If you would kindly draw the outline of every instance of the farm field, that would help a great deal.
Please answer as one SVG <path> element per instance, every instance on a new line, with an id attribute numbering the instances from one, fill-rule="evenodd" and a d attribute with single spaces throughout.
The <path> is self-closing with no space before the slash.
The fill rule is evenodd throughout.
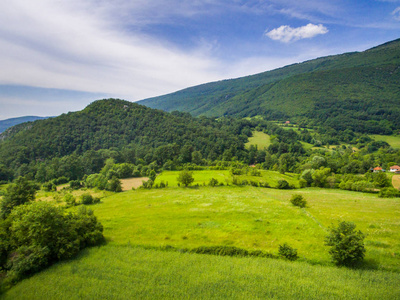
<path id="1" fill-rule="evenodd" d="M 131 189 L 133 188 L 135 189 L 141 186 L 143 181 L 146 181 L 150 178 L 145 177 L 141 177 L 139 178 L 131 178 L 123 179 L 119 180 L 121 181 L 122 190 L 125 191 L 133 190 Z"/>

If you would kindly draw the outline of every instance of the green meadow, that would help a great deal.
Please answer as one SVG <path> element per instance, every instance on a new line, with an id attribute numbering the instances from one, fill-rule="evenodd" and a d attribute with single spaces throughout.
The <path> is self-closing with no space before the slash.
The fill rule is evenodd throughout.
<path id="1" fill-rule="evenodd" d="M 260 176 L 242 175 L 238 175 L 237 178 L 242 181 L 245 180 L 249 181 L 251 180 L 257 182 L 266 182 L 272 187 L 276 187 L 279 180 L 285 180 L 297 187 L 299 186 L 298 178 L 298 174 L 288 173 L 282 174 L 276 171 L 259 170 L 260 172 Z M 223 183 L 224 185 L 232 183 L 232 176 L 229 170 L 206 170 L 202 171 L 193 171 L 193 175 L 194 181 L 192 185 L 207 185 L 211 178 L 217 179 L 219 183 Z M 177 187 L 178 185 L 177 177 L 178 177 L 180 171 L 163 171 L 156 179 L 155 184 L 160 184 L 162 180 L 164 183 L 168 182 L 168 187 Z"/>
<path id="2" fill-rule="evenodd" d="M 370 270 L 354 270 L 343 268 L 315 266 L 302 262 L 288 262 L 280 260 L 255 258 L 220 257 L 216 256 L 148 250 L 139 247 L 109 245 L 85 250 L 74 260 L 59 263 L 37 275 L 23 281 L 3 295 L 2 299 L 28 299 L 32 300 L 53 299 L 63 300 L 78 299 L 325 299 L 398 299 L 400 295 L 399 288 L 400 275 L 396 273 Z"/>
<path id="3" fill-rule="evenodd" d="M 170 171 L 159 175 L 156 181 L 169 181 L 168 189 L 140 189 L 104 196 L 99 204 L 89 206 L 104 226 L 105 245 L 85 250 L 75 259 L 59 263 L 19 283 L 0 297 L 4 299 L 227 299 L 399 299 L 400 265 L 400 200 L 391 198 L 379 198 L 374 194 L 328 189 L 311 188 L 290 190 L 229 185 L 229 171 L 194 171 L 195 182 L 200 185 L 187 188 L 178 187 L 176 180 L 178 172 Z M 367 251 L 364 264 L 357 269 L 339 268 L 333 265 L 324 242 L 329 227 L 341 221 L 353 221 L 366 236 L 365 242 Z M 201 246 L 233 246 L 248 250 L 260 250 L 277 256 L 279 245 L 286 243 L 297 249 L 300 258 L 295 263 L 280 259 L 255 257 L 225 257 L 189 253 L 190 250 Z M 259 180 L 275 180 L 281 175 L 296 184 L 296 175 L 275 172 L 263 172 Z M 289 200 L 293 194 L 302 194 L 309 204 L 303 209 L 292 206 Z M 201 185 L 212 178 L 224 182 L 224 186 L 211 187 Z"/>
<path id="4" fill-rule="evenodd" d="M 249 148 L 251 144 L 252 145 L 257 146 L 257 149 L 262 150 L 268 148 L 268 147 L 271 143 L 270 136 L 267 134 L 263 132 L 259 131 L 253 131 L 253 136 L 249 138 L 248 144 L 247 142 L 246 144 L 246 148 Z"/>
<path id="5" fill-rule="evenodd" d="M 384 135 L 371 135 L 372 138 L 377 141 L 382 141 L 386 142 L 393 148 L 399 149 L 400 147 L 400 136 L 396 136 L 390 135 L 392 136 Z"/>

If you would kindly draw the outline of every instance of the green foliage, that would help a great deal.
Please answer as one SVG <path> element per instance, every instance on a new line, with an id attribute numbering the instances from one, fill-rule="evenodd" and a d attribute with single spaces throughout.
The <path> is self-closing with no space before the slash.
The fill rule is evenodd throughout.
<path id="1" fill-rule="evenodd" d="M 185 169 L 180 172 L 177 178 L 178 183 L 180 183 L 184 185 L 186 187 L 193 183 L 194 179 L 193 176 L 193 172 L 189 171 Z"/>
<path id="2" fill-rule="evenodd" d="M 351 222 L 346 222 L 344 221 L 339 223 L 338 227 L 331 227 L 329 235 L 325 238 L 325 245 L 330 246 L 329 254 L 331 255 L 332 261 L 338 265 L 348 266 L 352 266 L 362 261 L 364 258 L 366 250 L 364 245 L 364 241 L 365 235 L 360 231 L 355 231 L 356 225 Z"/>
<path id="3" fill-rule="evenodd" d="M 392 187 L 388 187 L 386 188 L 382 188 L 379 192 L 379 197 L 384 198 L 391 198 L 400 197 L 400 191 Z"/>
<path id="4" fill-rule="evenodd" d="M 81 181 L 79 180 L 73 180 L 69 182 L 70 186 L 70 188 L 74 190 L 79 189 L 82 187 Z"/>
<path id="5" fill-rule="evenodd" d="M 210 186 L 214 187 L 218 185 L 218 180 L 213 178 L 211 178 L 208 184 Z"/>
<path id="6" fill-rule="evenodd" d="M 292 205 L 297 206 L 301 208 L 302 208 L 306 207 L 307 203 L 307 202 L 302 195 L 297 194 L 293 194 L 290 200 L 290 203 L 291 201 Z"/>
<path id="7" fill-rule="evenodd" d="M 279 245 L 279 256 L 280 256 L 287 259 L 291 261 L 297 260 L 298 258 L 297 249 L 295 249 L 287 244 L 287 243 L 282 244 L 284 245 Z"/>
<path id="8" fill-rule="evenodd" d="M 23 276 L 31 274 L 58 260 L 70 258 L 78 253 L 82 248 L 100 243 L 104 239 L 102 234 L 103 228 L 91 211 L 84 209 L 79 210 L 76 214 L 70 213 L 66 214 L 63 209 L 46 202 L 35 202 L 28 205 L 20 205 L 13 210 L 6 221 L 7 227 L 2 224 L 3 232 L 5 228 L 8 233 L 7 240 L 9 244 L 6 248 L 7 254 L 7 261 L 1 266 L 7 270 L 7 280 L 13 282 L 22 278 Z"/>
<path id="9" fill-rule="evenodd" d="M 64 195 L 64 201 L 66 202 L 66 206 L 69 207 L 75 206 L 77 205 L 76 200 L 76 199 L 72 194 L 68 193 Z"/>
<path id="10" fill-rule="evenodd" d="M 10 184 L 7 188 L 4 196 L 0 203 L 0 217 L 4 219 L 8 216 L 15 207 L 34 200 L 35 199 L 35 195 L 37 188 L 35 184 L 29 181 L 23 177 L 18 177 L 14 183 Z"/>
<path id="11" fill-rule="evenodd" d="M 46 182 L 48 183 L 44 183 L 42 186 L 42 189 L 45 191 L 55 191 L 57 190 L 56 185 L 52 182 Z"/>
<path id="12" fill-rule="evenodd" d="M 80 196 L 81 200 L 81 203 L 85 205 L 89 205 L 94 203 L 94 199 L 92 195 L 89 193 L 85 193 Z"/>
<path id="13" fill-rule="evenodd" d="M 278 183 L 277 188 L 280 189 L 290 189 L 290 185 L 289 184 L 286 180 L 279 180 Z"/>
<path id="14" fill-rule="evenodd" d="M 90 188 L 94 188 L 95 187 L 101 190 L 102 190 L 106 189 L 108 182 L 107 178 L 102 174 L 96 174 L 98 173 L 94 174 L 88 175 L 85 181 L 85 185 Z"/>
<path id="15" fill-rule="evenodd" d="M 106 186 L 106 190 L 116 192 L 122 192 L 122 190 L 121 181 L 116 177 L 114 177 L 110 179 Z"/>
<path id="16" fill-rule="evenodd" d="M 151 170 L 149 175 L 149 179 L 153 181 L 154 182 L 157 176 L 156 172 L 153 170 Z"/>
<path id="17" fill-rule="evenodd" d="M 216 255 L 223 256 L 237 256 L 241 257 L 248 256 L 250 251 L 232 246 L 200 246 L 202 247 L 195 248 L 189 251 L 192 253 Z"/>

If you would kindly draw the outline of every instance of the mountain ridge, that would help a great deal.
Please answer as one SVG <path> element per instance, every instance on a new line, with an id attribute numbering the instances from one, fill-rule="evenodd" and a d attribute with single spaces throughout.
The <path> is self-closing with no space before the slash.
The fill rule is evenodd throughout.
<path id="1" fill-rule="evenodd" d="M 352 130 L 370 133 L 380 133 L 387 134 L 394 130 L 400 128 L 400 107 L 396 100 L 400 98 L 400 89 L 398 83 L 400 79 L 400 38 L 361 52 L 352 52 L 318 58 L 253 75 L 203 84 L 162 96 L 142 100 L 137 103 L 154 108 L 170 111 L 176 110 L 188 112 L 196 116 L 202 115 L 214 117 L 228 116 L 243 117 L 249 117 L 260 115 L 269 120 L 276 119 L 288 119 L 313 125 L 325 125 L 342 130 L 340 123 L 346 124 Z M 331 116 L 336 117 L 341 111 L 343 115 L 343 122 L 325 122 Z M 359 113 L 365 105 L 372 110 L 365 115 Z M 348 107 L 348 103 L 353 104 Z M 333 109 L 329 110 L 330 105 Z"/>

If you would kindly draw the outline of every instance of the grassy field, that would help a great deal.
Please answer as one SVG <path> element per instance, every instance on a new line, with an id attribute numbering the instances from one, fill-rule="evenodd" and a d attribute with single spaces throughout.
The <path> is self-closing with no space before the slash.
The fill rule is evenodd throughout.
<path id="1" fill-rule="evenodd" d="M 194 248 L 199 246 L 230 245 L 252 250 L 261 250 L 276 254 L 280 244 L 287 243 L 298 249 L 301 260 L 325 265 L 330 265 L 330 259 L 323 241 L 329 226 L 343 220 L 355 222 L 360 230 L 367 234 L 366 242 L 367 250 L 366 261 L 369 267 L 400 271 L 400 234 L 399 225 L 400 201 L 396 199 L 381 199 L 374 195 L 340 190 L 308 189 L 286 191 L 262 188 L 225 186 L 225 187 L 176 188 L 131 191 L 111 196 L 103 199 L 103 204 L 91 206 L 105 228 L 105 234 L 110 243 L 121 245 L 131 244 L 149 246 L 164 246 L 168 245 L 180 248 Z M 306 209 L 298 209 L 290 204 L 289 199 L 293 193 L 303 194 L 310 206 Z"/>
<path id="2" fill-rule="evenodd" d="M 400 136 L 395 136 L 377 135 L 371 135 L 372 138 L 377 141 L 382 141 L 386 142 L 393 148 L 395 148 L 399 149 L 400 147 Z"/>
<path id="3" fill-rule="evenodd" d="M 392 184 L 394 188 L 399 189 L 400 189 L 400 175 L 393 175 L 392 178 Z"/>
<path id="4" fill-rule="evenodd" d="M 399 299 L 400 295 L 399 288 L 400 274 L 387 272 L 352 270 L 344 268 L 314 266 L 300 262 L 292 263 L 274 259 L 222 257 L 141 249 L 136 247 L 107 245 L 102 247 L 86 250 L 76 259 L 58 264 L 39 274 L 23 281 L 3 295 L 2 299 L 28 299 L 32 300 L 53 299 L 211 299 Z"/>
<path id="5" fill-rule="evenodd" d="M 249 138 L 249 142 L 245 144 L 248 149 L 250 146 L 251 145 L 256 145 L 259 150 L 263 150 L 265 148 L 269 148 L 267 147 L 271 144 L 270 137 L 269 135 L 263 132 L 258 131 L 254 131 L 253 134 L 253 136 Z"/>
<path id="6" fill-rule="evenodd" d="M 267 298 L 316 299 L 399 299 L 400 265 L 400 201 L 396 199 L 382 199 L 375 195 L 348 191 L 312 188 L 292 190 L 282 190 L 244 186 L 199 187 L 181 188 L 176 186 L 177 172 L 170 171 L 157 176 L 157 180 L 169 181 L 169 187 L 164 189 L 133 190 L 104 197 L 100 204 L 90 206 L 104 227 L 104 234 L 107 240 L 107 245 L 86 250 L 76 259 L 60 263 L 20 283 L 7 292 L 1 299 L 171 299 L 191 298 L 200 299 L 263 299 Z M 324 241 L 328 227 L 344 220 L 356 222 L 357 228 L 366 234 L 366 258 L 362 268 L 354 270 L 332 266 Z M 159 247 L 173 246 L 177 249 L 191 249 L 201 246 L 225 245 L 277 254 L 279 245 L 287 243 L 298 250 L 299 260 L 293 263 L 277 259 L 222 257 L 156 250 Z M 194 171 L 197 183 L 207 182 L 213 177 L 223 182 L 229 176 L 229 171 Z M 292 206 L 289 200 L 293 194 L 302 194 L 308 202 L 308 208 L 302 209 Z M 288 176 L 273 172 L 265 172 L 261 177 Z"/>
<path id="7" fill-rule="evenodd" d="M 299 185 L 298 178 L 297 174 L 290 173 L 282 174 L 278 172 L 274 171 L 259 170 L 261 175 L 262 176 L 239 175 L 237 176 L 241 181 L 244 180 L 260 182 L 265 182 L 269 183 L 271 187 L 276 187 L 279 180 L 285 180 L 294 185 L 298 187 Z M 208 184 L 211 178 L 217 179 L 219 183 L 223 183 L 224 185 L 232 183 L 232 176 L 229 170 L 205 170 L 203 171 L 193 171 L 193 175 L 194 179 L 193 185 L 201 185 Z M 168 182 L 168 187 L 177 187 L 178 183 L 177 178 L 180 172 L 181 171 L 164 171 L 157 177 L 155 183 L 158 184 L 162 181 L 165 183 Z"/>

